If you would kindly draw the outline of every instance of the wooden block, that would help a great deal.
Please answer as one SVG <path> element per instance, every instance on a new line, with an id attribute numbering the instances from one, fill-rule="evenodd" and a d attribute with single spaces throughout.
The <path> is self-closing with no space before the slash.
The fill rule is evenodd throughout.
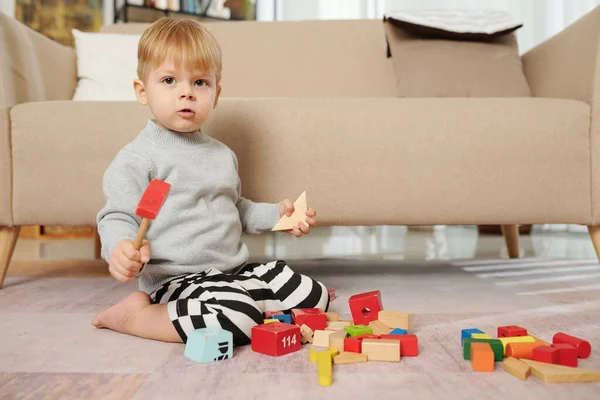
<path id="1" fill-rule="evenodd" d="M 531 367 L 522 361 L 513 357 L 507 357 L 503 363 L 503 369 L 514 376 L 525 381 L 531 373 Z"/>
<path id="2" fill-rule="evenodd" d="M 316 359 L 318 374 L 318 379 L 319 385 L 324 386 L 330 386 L 332 383 L 332 358 L 329 352 L 316 352 Z"/>
<path id="3" fill-rule="evenodd" d="M 233 337 L 232 333 L 223 329 L 214 327 L 197 329 L 189 333 L 184 352 L 184 356 L 189 359 L 201 363 L 207 363 L 220 360 L 231 359 L 233 356 Z"/>
<path id="4" fill-rule="evenodd" d="M 325 312 L 326 317 L 327 321 L 339 321 L 339 317 L 338 313 L 334 312 Z"/>
<path id="5" fill-rule="evenodd" d="M 367 355 L 368 361 L 393 361 L 397 362 L 400 361 L 400 343 L 398 340 L 376 339 L 364 339 L 362 342 L 362 354 Z"/>
<path id="6" fill-rule="evenodd" d="M 344 327 L 352 325 L 347 321 L 333 321 L 327 323 L 327 328 L 326 326 L 325 330 L 330 330 L 335 331 L 344 330 Z"/>
<path id="7" fill-rule="evenodd" d="M 475 328 L 467 328 L 461 330 L 461 346 L 464 346 L 464 340 L 468 338 L 472 338 L 473 333 L 474 334 L 484 334 L 484 332 L 479 329 Z"/>
<path id="8" fill-rule="evenodd" d="M 288 324 L 279 321 L 274 323 L 256 325 L 252 327 L 251 334 L 251 349 L 255 352 L 273 356 L 280 356 L 300 350 L 301 344 L 300 326 Z"/>
<path id="9" fill-rule="evenodd" d="M 412 330 L 414 326 L 414 322 L 415 318 L 413 313 L 406 312 L 402 312 L 387 310 L 380 310 L 377 319 L 382 322 L 390 328 L 400 328 L 408 331 Z"/>
<path id="10" fill-rule="evenodd" d="M 471 343 L 477 342 L 482 343 L 488 343 L 491 347 L 494 352 L 495 356 L 495 361 L 499 362 L 503 360 L 505 352 L 502 342 L 498 339 L 481 339 L 465 338 L 464 340 L 463 353 L 463 357 L 466 361 L 471 359 Z"/>
<path id="11" fill-rule="evenodd" d="M 565 343 L 559 343 L 551 345 L 558 350 L 558 360 L 557 364 L 560 365 L 572 367 L 578 367 L 578 353 L 577 349 L 573 346 L 569 344 Z"/>
<path id="12" fill-rule="evenodd" d="M 353 295 L 349 298 L 348 302 L 354 324 L 359 325 L 367 325 L 371 321 L 378 319 L 378 314 L 383 308 L 381 300 L 381 294 L 379 290 L 366 292 Z"/>
<path id="13" fill-rule="evenodd" d="M 392 330 L 392 328 L 390 328 L 382 322 L 378 320 L 374 320 L 376 321 L 371 321 L 368 326 L 372 329 L 372 333 L 376 335 L 380 335 L 389 334 Z"/>
<path id="14" fill-rule="evenodd" d="M 509 326 L 501 326 L 497 328 L 497 338 L 506 337 L 527 336 L 528 334 L 527 330 L 526 329 L 519 326 L 513 325 Z"/>
<path id="15" fill-rule="evenodd" d="M 535 342 L 534 338 L 530 336 L 520 336 L 516 337 L 507 337 L 497 338 L 502 342 L 503 346 L 503 353 L 505 356 L 506 352 L 506 345 L 509 343 L 531 342 Z"/>
<path id="16" fill-rule="evenodd" d="M 545 347 L 543 343 L 539 342 L 522 342 L 520 343 L 508 343 L 506 347 L 506 357 L 511 357 L 519 359 L 533 359 L 533 352 L 535 348 L 540 347 Z"/>
<path id="17" fill-rule="evenodd" d="M 471 335 L 472 340 L 473 339 L 491 339 L 491 338 L 488 334 L 482 333 L 475 333 Z"/>
<path id="18" fill-rule="evenodd" d="M 304 344 L 308 343 L 312 343 L 314 332 L 310 327 L 305 324 L 302 324 L 300 328 L 301 330 L 301 343 Z"/>
<path id="19" fill-rule="evenodd" d="M 270 319 L 264 319 L 264 324 L 272 323 L 277 322 L 281 322 L 277 319 L 272 319 L 268 318 Z"/>
<path id="20" fill-rule="evenodd" d="M 346 336 L 346 332 L 342 330 L 339 331 L 335 331 L 329 335 L 329 345 L 339 351 L 339 353 L 343 353 L 344 351 L 344 343 Z"/>
<path id="21" fill-rule="evenodd" d="M 589 342 L 584 340 L 567 334 L 562 332 L 554 334 L 552 342 L 554 344 L 558 344 L 563 343 L 570 344 L 577 349 L 579 358 L 587 358 L 591 353 L 591 346 Z"/>
<path id="22" fill-rule="evenodd" d="M 373 334 L 372 328 L 362 325 L 352 325 L 344 328 L 344 331 L 349 334 L 350 337 L 354 337 L 359 336 L 365 334 Z"/>
<path id="23" fill-rule="evenodd" d="M 316 362 L 316 357 L 317 353 L 322 352 L 328 352 L 328 347 L 316 346 L 312 345 L 309 351 L 309 360 L 313 362 Z"/>
<path id="24" fill-rule="evenodd" d="M 532 351 L 533 357 L 532 355 L 532 360 L 542 362 L 553 364 L 558 364 L 559 358 L 559 349 L 549 346 L 540 346 L 533 349 Z"/>
<path id="25" fill-rule="evenodd" d="M 486 372 L 494 372 L 494 353 L 489 343 L 475 342 L 471 342 L 471 359 L 472 367 L 473 371 Z"/>
<path id="26" fill-rule="evenodd" d="M 345 364 L 358 363 L 367 362 L 368 358 L 367 356 L 368 355 L 351 352 L 343 352 L 345 353 L 341 353 L 334 358 L 334 364 Z"/>
<path id="27" fill-rule="evenodd" d="M 292 309 L 291 312 L 293 323 L 299 326 L 305 324 L 313 330 L 324 330 L 327 325 L 327 320 L 325 315 L 322 309 L 318 308 L 300 308 L 298 309 Z"/>
<path id="28" fill-rule="evenodd" d="M 306 226 L 309 226 L 305 221 L 307 217 L 306 216 L 307 207 L 306 192 L 304 191 L 298 198 L 294 203 L 294 213 L 290 216 L 284 215 L 277 223 L 272 229 L 272 231 L 288 230 L 296 226 L 301 222 Z"/>
<path id="29" fill-rule="evenodd" d="M 330 346 L 330 342 L 329 340 L 330 334 L 334 332 L 334 331 L 319 330 L 315 330 L 313 336 L 312 344 L 315 346 L 324 347 L 328 347 Z"/>
<path id="30" fill-rule="evenodd" d="M 591 371 L 578 368 L 569 367 L 523 359 L 522 361 L 531 367 L 533 375 L 547 383 L 587 382 L 600 382 L 600 371 Z"/>
<path id="31" fill-rule="evenodd" d="M 412 334 L 398 335 L 388 334 L 386 335 L 380 335 L 379 338 L 389 340 L 396 340 L 400 342 L 400 347 L 401 357 L 410 356 L 418 356 L 419 352 L 418 338 L 416 335 Z"/>

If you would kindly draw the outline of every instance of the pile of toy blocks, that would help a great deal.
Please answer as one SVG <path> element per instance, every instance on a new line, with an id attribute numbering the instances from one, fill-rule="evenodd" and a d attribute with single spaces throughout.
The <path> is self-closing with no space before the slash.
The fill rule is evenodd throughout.
<path id="1" fill-rule="evenodd" d="M 319 383 L 324 386 L 332 385 L 332 364 L 345 364 L 372 361 L 385 361 L 398 362 L 404 356 L 417 356 L 419 352 L 418 337 L 410 332 L 414 325 L 414 314 L 407 312 L 400 312 L 383 309 L 380 290 L 352 295 L 348 301 L 353 320 L 340 320 L 337 313 L 324 311 L 318 308 L 293 309 L 288 313 L 281 311 L 266 313 L 264 323 L 252 328 L 251 346 L 253 351 L 272 356 L 279 356 L 300 350 L 302 344 L 312 343 L 309 355 L 311 360 L 317 363 Z"/>
<path id="2" fill-rule="evenodd" d="M 492 338 L 481 330 L 475 328 L 462 330 L 461 341 L 463 348 L 463 356 L 465 360 L 470 360 L 474 371 L 493 372 L 495 368 L 495 362 L 503 362 L 503 369 L 518 378 L 525 380 L 532 374 L 546 383 L 567 382 L 593 382 L 600 381 L 600 372 L 584 370 L 578 367 L 578 360 L 589 357 L 592 350 L 589 342 L 562 332 L 555 333 L 551 344 L 528 333 L 527 329 L 519 326 L 511 325 L 497 327 L 497 338 Z"/>

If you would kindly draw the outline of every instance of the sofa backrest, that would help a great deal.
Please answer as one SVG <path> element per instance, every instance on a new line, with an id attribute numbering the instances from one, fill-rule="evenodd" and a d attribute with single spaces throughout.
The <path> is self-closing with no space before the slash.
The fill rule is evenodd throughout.
<path id="1" fill-rule="evenodd" d="M 204 22 L 214 33 L 221 45 L 223 52 L 222 96 L 235 97 L 267 97 L 271 96 L 314 97 L 395 97 L 395 77 L 391 61 L 388 57 L 383 21 L 379 20 L 329 20 L 324 21 L 284 21 L 268 22 L 246 21 Z M 102 27 L 102 32 L 141 34 L 151 24 L 143 23 L 128 23 Z"/>

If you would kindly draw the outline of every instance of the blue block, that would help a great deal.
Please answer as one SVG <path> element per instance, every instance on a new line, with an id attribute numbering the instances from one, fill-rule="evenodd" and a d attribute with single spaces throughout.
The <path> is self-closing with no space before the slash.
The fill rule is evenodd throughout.
<path id="1" fill-rule="evenodd" d="M 461 339 L 461 346 L 465 345 L 464 344 L 464 339 L 467 338 L 471 338 L 473 333 L 486 333 L 476 328 L 472 328 L 470 329 L 464 329 L 462 330 Z"/>
<path id="2" fill-rule="evenodd" d="M 398 328 L 394 328 L 389 334 L 391 334 L 406 335 L 408 332 L 406 330 Z"/>
<path id="3" fill-rule="evenodd" d="M 289 314 L 275 314 L 271 316 L 270 315 L 269 319 L 276 319 L 280 321 L 281 322 L 291 324 L 291 315 Z"/>
<path id="4" fill-rule="evenodd" d="M 188 336 L 184 352 L 184 356 L 191 360 L 202 363 L 207 363 L 219 360 L 231 359 L 233 355 L 233 336 L 231 332 L 218 328 L 204 328 L 192 331 Z"/>

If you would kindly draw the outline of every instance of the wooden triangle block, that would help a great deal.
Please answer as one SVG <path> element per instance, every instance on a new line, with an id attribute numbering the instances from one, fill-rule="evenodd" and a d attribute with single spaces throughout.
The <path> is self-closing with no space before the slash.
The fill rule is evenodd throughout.
<path id="1" fill-rule="evenodd" d="M 563 366 L 535 361 L 526 359 L 519 359 L 531 367 L 533 375 L 547 383 L 587 382 L 600 382 L 600 371 L 591 371 L 578 368 Z"/>
<path id="2" fill-rule="evenodd" d="M 306 217 L 307 205 L 306 194 L 305 190 L 298 198 L 294 203 L 294 211 L 292 215 L 288 217 L 289 216 L 284 215 L 272 229 L 272 231 L 288 230 L 293 228 L 295 226 L 300 222 L 304 223 L 307 227 L 308 225 L 305 221 Z"/>
<path id="3" fill-rule="evenodd" d="M 531 367 L 523 362 L 522 360 L 511 357 L 507 357 L 503 362 L 503 369 L 508 372 L 514 376 L 519 378 L 525 381 L 531 373 Z"/>
<path id="4" fill-rule="evenodd" d="M 334 357 L 334 364 L 341 364 L 362 363 L 368 361 L 368 356 L 364 354 L 355 353 L 351 352 L 344 352 Z"/>

